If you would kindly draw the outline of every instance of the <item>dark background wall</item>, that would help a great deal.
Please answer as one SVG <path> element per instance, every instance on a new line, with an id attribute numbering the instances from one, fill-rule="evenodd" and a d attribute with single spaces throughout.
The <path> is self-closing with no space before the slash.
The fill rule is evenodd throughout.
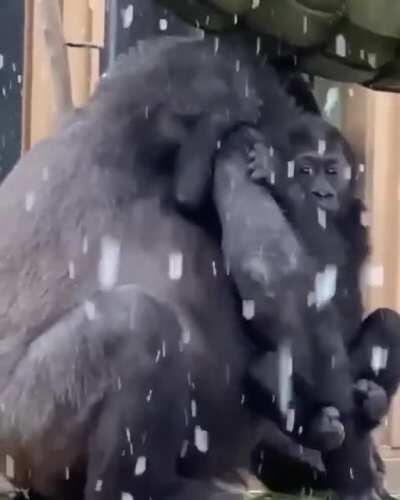
<path id="1" fill-rule="evenodd" d="M 22 87 L 23 53 L 24 11 L 24 0 L 0 0 L 0 181 L 20 157 L 21 144 Z"/>

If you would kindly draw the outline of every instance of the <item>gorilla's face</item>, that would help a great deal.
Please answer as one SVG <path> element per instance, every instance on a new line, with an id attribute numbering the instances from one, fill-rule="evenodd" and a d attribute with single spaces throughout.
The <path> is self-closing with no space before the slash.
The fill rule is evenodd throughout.
<path id="1" fill-rule="evenodd" d="M 321 208 L 327 211 L 336 212 L 345 205 L 350 186 L 351 170 L 343 155 L 338 152 L 330 154 L 319 155 L 311 151 L 306 151 L 295 158 L 294 166 L 296 180 L 307 198 L 313 200 Z"/>
<path id="2" fill-rule="evenodd" d="M 346 208 L 348 202 L 351 198 L 354 184 L 352 177 L 354 173 L 351 163 L 352 159 L 348 157 L 345 143 L 333 128 L 325 125 L 317 134 L 311 136 L 303 131 L 293 133 L 291 139 L 294 155 L 288 164 L 289 194 L 293 201 L 300 203 L 304 202 L 311 203 L 326 211 L 334 213 Z"/>

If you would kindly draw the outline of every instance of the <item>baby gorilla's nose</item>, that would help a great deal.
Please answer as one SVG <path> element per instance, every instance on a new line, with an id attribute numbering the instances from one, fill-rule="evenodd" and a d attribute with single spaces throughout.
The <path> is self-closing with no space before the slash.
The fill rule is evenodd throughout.
<path id="1" fill-rule="evenodd" d="M 324 191 L 325 192 L 318 191 L 313 189 L 312 194 L 315 196 L 320 199 L 326 199 L 331 198 L 333 197 L 333 193 Z"/>

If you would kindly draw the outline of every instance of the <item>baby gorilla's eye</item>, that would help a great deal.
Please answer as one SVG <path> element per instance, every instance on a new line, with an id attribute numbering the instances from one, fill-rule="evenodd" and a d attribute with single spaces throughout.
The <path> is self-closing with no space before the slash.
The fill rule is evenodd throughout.
<path id="1" fill-rule="evenodd" d="M 337 175 L 337 172 L 338 174 L 337 168 L 333 167 L 329 167 L 326 169 L 326 173 L 329 175 Z"/>
<path id="2" fill-rule="evenodd" d="M 308 166 L 304 165 L 305 166 L 301 166 L 299 170 L 301 174 L 307 175 L 311 175 L 312 173 L 312 168 Z"/>

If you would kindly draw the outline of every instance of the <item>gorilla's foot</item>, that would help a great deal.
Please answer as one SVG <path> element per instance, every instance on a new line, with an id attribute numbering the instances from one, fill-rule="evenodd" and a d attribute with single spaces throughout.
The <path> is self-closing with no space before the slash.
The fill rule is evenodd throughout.
<path id="1" fill-rule="evenodd" d="M 363 379 L 359 379 L 354 385 L 354 395 L 357 406 L 361 412 L 362 418 L 366 420 L 372 427 L 376 426 L 387 413 L 389 408 L 389 400 L 385 390 L 382 387 L 371 380 Z"/>
<path id="2" fill-rule="evenodd" d="M 307 434 L 307 439 L 313 447 L 323 452 L 327 452 L 339 448 L 342 444 L 345 438 L 345 430 L 340 418 L 340 412 L 334 407 L 324 407 L 311 422 Z"/>

